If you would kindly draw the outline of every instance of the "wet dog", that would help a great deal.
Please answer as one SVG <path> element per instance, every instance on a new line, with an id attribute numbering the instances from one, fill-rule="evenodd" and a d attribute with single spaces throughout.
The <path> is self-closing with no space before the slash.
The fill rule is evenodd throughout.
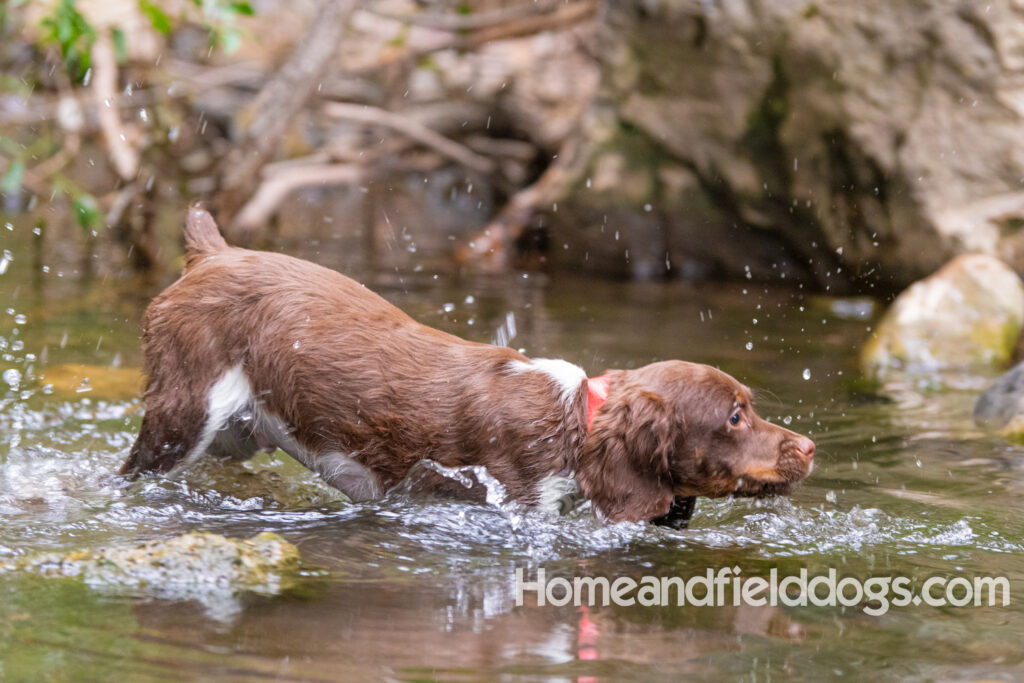
<path id="1" fill-rule="evenodd" d="M 182 277 L 155 298 L 145 313 L 143 335 L 147 381 L 142 428 L 121 473 L 168 472 L 188 466 L 206 453 L 244 459 L 263 449 L 282 449 L 356 501 L 378 498 L 425 458 L 449 467 L 484 465 L 512 496 L 526 504 L 545 504 L 563 488 L 554 483 L 570 478 L 603 518 L 685 525 L 696 497 L 784 495 L 811 472 L 815 446 L 810 439 L 761 419 L 753 409 L 751 391 L 728 375 L 709 366 L 679 361 L 658 362 L 635 370 L 613 370 L 590 380 L 581 368 L 562 360 L 529 358 L 509 348 L 470 342 L 418 323 L 374 293 L 339 273 L 284 255 L 229 247 L 208 212 L 191 209 L 185 226 L 186 262 Z"/>

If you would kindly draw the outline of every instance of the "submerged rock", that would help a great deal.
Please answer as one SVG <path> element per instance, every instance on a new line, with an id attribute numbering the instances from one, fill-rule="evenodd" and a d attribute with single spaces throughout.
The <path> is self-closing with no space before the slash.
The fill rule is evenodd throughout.
<path id="1" fill-rule="evenodd" d="M 297 579 L 302 557 L 297 548 L 276 534 L 264 532 L 250 539 L 230 539 L 216 534 L 193 532 L 172 539 L 150 541 L 139 545 L 80 551 L 62 555 L 55 553 L 31 556 L 5 565 L 0 564 L 0 569 L 30 571 L 52 577 L 77 577 L 92 585 L 136 587 L 153 587 L 166 592 L 181 593 L 182 587 L 200 592 L 210 589 L 242 590 L 273 595 L 289 587 Z"/>
<path id="2" fill-rule="evenodd" d="M 978 425 L 996 430 L 1003 436 L 1018 441 L 1024 441 L 1024 363 L 1020 363 L 999 378 L 984 392 L 975 405 L 974 418 Z"/>
<path id="3" fill-rule="evenodd" d="M 887 380 L 893 373 L 934 374 L 943 371 L 981 371 L 997 367 L 1009 361 L 1024 323 L 1024 284 L 1015 272 L 997 258 L 979 254 L 968 254 L 956 258 L 932 275 L 912 285 L 897 297 L 880 322 L 862 352 L 861 361 L 864 371 L 875 380 Z"/>
<path id="4" fill-rule="evenodd" d="M 41 383 L 49 386 L 54 394 L 64 397 L 73 397 L 85 394 L 104 398 L 125 400 L 135 398 L 141 395 L 144 382 L 143 373 L 140 369 L 80 364 L 63 364 L 44 368 L 40 374 Z"/>

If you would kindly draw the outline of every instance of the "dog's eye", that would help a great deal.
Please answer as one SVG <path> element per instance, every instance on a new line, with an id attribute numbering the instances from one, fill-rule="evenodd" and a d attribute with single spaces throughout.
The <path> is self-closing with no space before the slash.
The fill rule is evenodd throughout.
<path id="1" fill-rule="evenodd" d="M 732 414 L 729 419 L 729 424 L 733 426 L 737 426 L 741 420 L 741 408 L 737 408 Z"/>

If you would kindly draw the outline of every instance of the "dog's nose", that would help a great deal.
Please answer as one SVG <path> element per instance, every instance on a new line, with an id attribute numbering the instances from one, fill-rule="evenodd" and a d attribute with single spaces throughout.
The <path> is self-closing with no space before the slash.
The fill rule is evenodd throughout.
<path id="1" fill-rule="evenodd" d="M 796 449 L 802 457 L 807 460 L 811 460 L 814 458 L 815 450 L 815 443 L 809 438 L 805 436 L 800 436 L 797 440 L 796 445 Z"/>

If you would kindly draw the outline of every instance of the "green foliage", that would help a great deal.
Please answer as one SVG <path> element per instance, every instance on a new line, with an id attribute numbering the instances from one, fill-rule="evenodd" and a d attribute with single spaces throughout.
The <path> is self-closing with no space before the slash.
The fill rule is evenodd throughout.
<path id="1" fill-rule="evenodd" d="M 8 138 L 0 136 L 0 152 L 11 158 L 0 180 L 0 192 L 7 194 L 16 194 L 20 189 L 25 170 L 25 163 L 24 159 L 27 151 L 23 146 Z"/>
<path id="2" fill-rule="evenodd" d="M 103 219 L 98 207 L 96 200 L 91 194 L 80 190 L 77 190 L 71 193 L 71 197 L 72 207 L 77 221 L 82 228 L 86 230 L 91 230 L 100 226 Z"/>
<path id="3" fill-rule="evenodd" d="M 90 51 L 96 39 L 96 31 L 81 13 L 75 8 L 75 0 L 59 0 L 51 15 L 43 19 L 41 23 L 42 32 L 41 42 L 58 46 L 68 72 L 73 78 L 80 79 L 90 66 Z"/>
<path id="4" fill-rule="evenodd" d="M 0 192 L 7 194 L 15 194 L 20 188 L 25 168 L 25 163 L 21 160 L 15 160 L 10 163 L 2 178 L 0 178 Z"/>
<path id="5" fill-rule="evenodd" d="M 80 81 L 90 66 L 90 53 L 97 36 L 95 29 L 77 9 L 74 0 L 58 0 L 53 12 L 41 21 L 40 44 L 57 46 L 69 74 L 75 81 Z M 231 53 L 240 46 L 243 33 L 236 24 L 238 16 L 255 16 L 255 10 L 248 0 L 192 0 L 193 4 L 202 11 L 202 22 L 209 33 L 211 46 Z M 176 21 L 162 8 L 167 5 L 159 0 L 138 0 L 139 10 L 149 21 L 154 30 L 166 36 L 174 30 Z M 111 30 L 118 61 L 123 61 L 127 54 L 127 40 L 123 31 L 116 27 Z M 7 14 L 10 8 L 23 4 L 26 0 L 0 0 L 0 22 L 6 23 Z"/>
<path id="6" fill-rule="evenodd" d="M 54 198 L 63 195 L 67 196 L 71 203 L 72 211 L 79 226 L 85 230 L 94 230 L 103 226 L 103 217 L 98 204 L 94 196 L 64 177 L 57 177 L 53 183 Z"/>
<path id="7" fill-rule="evenodd" d="M 111 36 L 115 52 L 115 57 L 118 63 L 123 63 L 127 56 L 127 45 L 124 32 L 119 28 L 111 28 Z"/>
<path id="8" fill-rule="evenodd" d="M 241 43 L 243 33 L 236 23 L 238 16 L 255 16 L 255 11 L 250 2 L 243 0 L 192 0 L 194 5 L 202 9 L 205 20 L 204 24 L 209 32 L 210 47 L 218 48 L 229 54 L 237 50 Z"/>
<path id="9" fill-rule="evenodd" d="M 255 11 L 249 2 L 241 1 L 229 2 L 230 7 L 237 15 L 251 16 L 255 16 Z"/>
<path id="10" fill-rule="evenodd" d="M 139 0 L 140 11 L 148 18 L 153 28 L 160 33 L 166 35 L 172 31 L 172 23 L 170 17 L 156 4 L 147 0 Z"/>

